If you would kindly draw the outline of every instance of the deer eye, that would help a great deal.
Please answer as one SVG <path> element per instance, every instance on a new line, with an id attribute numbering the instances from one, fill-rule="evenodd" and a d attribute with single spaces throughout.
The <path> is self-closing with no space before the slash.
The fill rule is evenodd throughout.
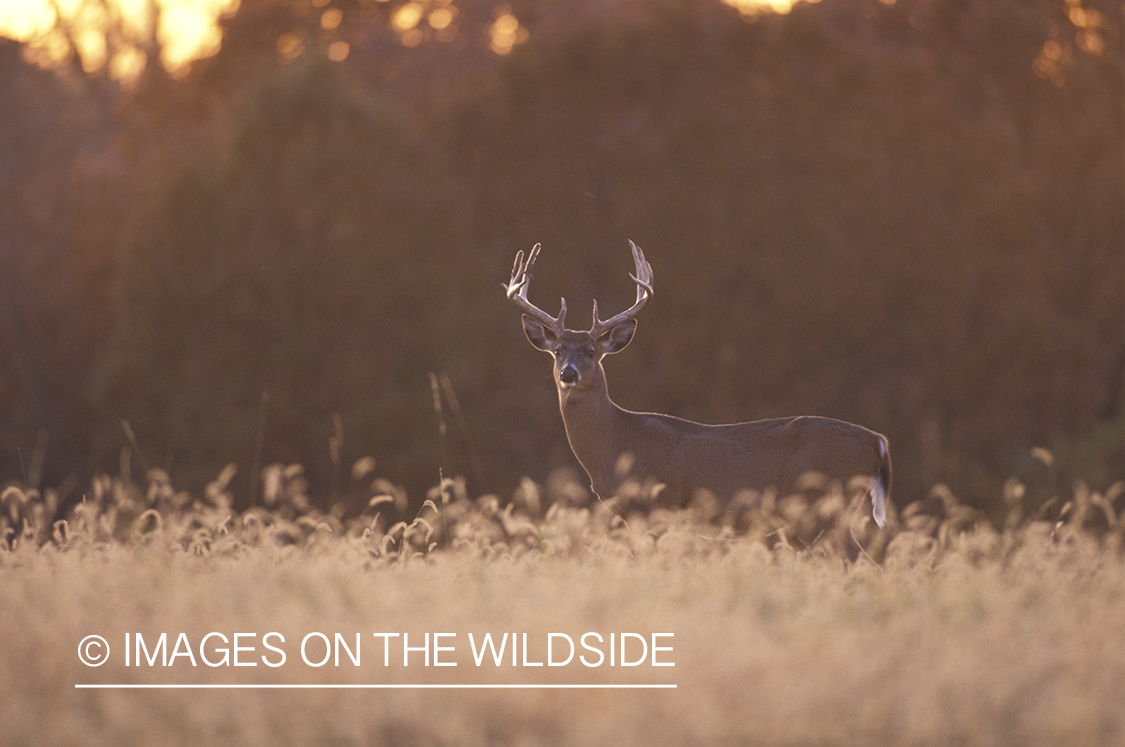
<path id="1" fill-rule="evenodd" d="M 587 359 L 591 359 L 591 360 L 595 358 L 595 351 L 591 349 L 587 349 L 584 353 L 584 354 Z"/>

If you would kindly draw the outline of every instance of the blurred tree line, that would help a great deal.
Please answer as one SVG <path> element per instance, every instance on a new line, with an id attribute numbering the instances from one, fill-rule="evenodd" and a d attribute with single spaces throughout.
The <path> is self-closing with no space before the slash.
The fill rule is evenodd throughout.
<path id="1" fill-rule="evenodd" d="M 627 238 L 643 246 L 656 272 L 656 293 L 631 349 L 607 363 L 611 393 L 620 405 L 717 423 L 807 412 L 850 419 L 891 436 L 900 506 L 942 481 L 979 507 L 998 510 L 1004 478 L 1047 469 L 1028 449 L 1052 448 L 1049 482 L 1125 478 L 1125 71 L 1120 3 L 1113 0 L 821 0 L 778 14 L 706 0 L 625 2 L 518 0 L 501 7 L 487 0 L 245 0 L 224 23 L 221 51 L 172 76 L 149 50 L 146 72 L 128 86 L 74 64 L 47 72 L 25 61 L 20 44 L 0 42 L 0 475 L 11 480 L 83 483 L 93 470 L 115 469 L 124 446 L 140 466 L 161 466 L 195 486 L 235 461 L 247 486 L 263 463 L 302 462 L 321 500 L 347 486 L 351 462 L 368 455 L 418 503 L 439 475 L 466 474 L 473 491 L 509 491 L 518 478 L 572 464 L 545 358 L 528 347 L 501 288 L 516 250 L 544 244 L 532 298 L 549 310 L 565 294 L 578 327 L 595 296 L 606 311 L 627 305 L 633 296 Z"/>

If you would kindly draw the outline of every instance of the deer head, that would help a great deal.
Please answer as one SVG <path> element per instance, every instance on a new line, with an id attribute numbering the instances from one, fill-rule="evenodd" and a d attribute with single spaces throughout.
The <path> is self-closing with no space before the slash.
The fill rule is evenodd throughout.
<path id="1" fill-rule="evenodd" d="M 602 358 L 625 348 L 631 340 L 637 327 L 636 315 L 653 295 L 651 267 L 638 247 L 630 241 L 637 273 L 629 275 L 637 285 L 637 297 L 632 307 L 604 321 L 599 319 L 596 299 L 593 304 L 593 323 L 589 331 L 575 331 L 565 329 L 566 301 L 562 298 L 559 316 L 553 317 L 530 302 L 527 297 L 532 268 L 539 254 L 540 245 L 536 244 L 525 259 L 522 251 L 517 253 L 510 281 L 505 287 L 508 298 L 524 311 L 523 326 L 527 339 L 537 349 L 552 354 L 554 360 L 553 375 L 561 396 L 578 395 L 597 388 L 604 388 L 604 374 L 600 365 Z"/>

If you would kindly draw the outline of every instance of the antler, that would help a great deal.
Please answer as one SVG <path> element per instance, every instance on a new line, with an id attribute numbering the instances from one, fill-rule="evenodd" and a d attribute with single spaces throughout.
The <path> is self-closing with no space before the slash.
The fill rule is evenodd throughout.
<path id="1" fill-rule="evenodd" d="M 517 251 L 510 281 L 504 286 L 507 296 L 529 316 L 552 330 L 556 336 L 561 335 L 565 328 L 566 303 L 565 298 L 561 300 L 561 307 L 558 317 L 553 317 L 530 302 L 527 297 L 528 289 L 531 277 L 531 270 L 540 252 L 541 245 L 537 243 L 531 250 L 525 262 L 523 250 Z"/>
<path id="2" fill-rule="evenodd" d="M 629 241 L 633 254 L 637 274 L 629 274 L 637 286 L 637 296 L 634 305 L 629 309 L 616 315 L 605 321 L 599 320 L 598 315 L 597 301 L 593 301 L 593 324 L 590 333 L 596 339 L 613 327 L 632 318 L 642 309 L 654 292 L 652 284 L 653 278 L 651 265 L 645 260 L 643 253 L 633 242 Z"/>

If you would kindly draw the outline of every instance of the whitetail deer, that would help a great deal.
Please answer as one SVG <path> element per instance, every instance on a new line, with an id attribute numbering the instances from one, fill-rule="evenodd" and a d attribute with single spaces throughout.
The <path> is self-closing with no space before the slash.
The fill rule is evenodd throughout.
<path id="1" fill-rule="evenodd" d="M 554 355 L 553 371 L 564 425 L 573 453 L 589 475 L 593 491 L 604 501 L 616 495 L 626 480 L 654 480 L 661 485 L 659 502 L 684 506 L 703 490 L 722 503 L 751 491 L 759 495 L 772 488 L 782 497 L 808 483 L 807 476 L 815 476 L 872 497 L 872 514 L 877 525 L 884 526 L 891 479 L 891 465 L 886 437 L 857 425 L 823 417 L 802 416 L 724 425 L 705 425 L 662 414 L 632 412 L 615 405 L 609 398 L 602 358 L 625 348 L 636 332 L 636 316 L 653 294 L 652 271 L 641 250 L 631 242 L 635 265 L 636 301 L 631 308 L 604 321 L 599 319 L 596 299 L 593 306 L 593 325 L 588 332 L 565 329 L 566 302 L 563 298 L 558 316 L 554 318 L 527 300 L 531 271 L 541 248 L 537 243 L 526 258 L 518 251 L 510 280 L 505 286 L 507 296 L 524 311 L 523 328 L 533 347 Z"/>

